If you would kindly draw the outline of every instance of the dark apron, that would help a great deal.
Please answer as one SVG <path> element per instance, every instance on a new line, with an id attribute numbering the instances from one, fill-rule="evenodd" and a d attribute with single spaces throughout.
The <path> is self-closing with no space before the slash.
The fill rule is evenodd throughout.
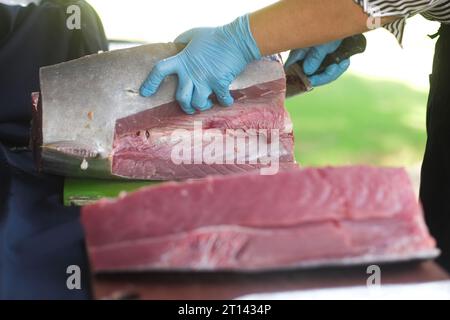
<path id="1" fill-rule="evenodd" d="M 108 49 L 107 41 L 100 21 L 94 10 L 84 1 L 45 0 L 38 6 L 32 5 L 25 7 L 0 5 L 0 299 L 89 299 L 89 271 L 83 242 L 84 236 L 79 220 L 79 210 L 75 208 L 65 208 L 62 204 L 63 178 L 44 175 L 37 173 L 30 153 L 27 149 L 29 138 L 31 115 L 30 93 L 39 90 L 39 67 L 47 65 L 51 65 Z M 66 27 L 67 5 L 77 4 L 81 10 L 81 30 L 70 30 Z M 66 283 L 69 276 L 66 272 L 70 265 L 78 265 L 81 269 L 81 290 L 69 290 Z"/>
<path id="2" fill-rule="evenodd" d="M 442 251 L 442 254 L 438 261 L 443 266 L 450 271 L 450 25 L 442 25 L 439 31 L 439 38 L 436 46 L 436 50 L 432 75 L 430 76 L 431 86 L 427 114 L 427 128 L 428 138 L 422 171 L 422 179 L 420 196 L 425 210 L 426 220 L 432 234 L 436 238 L 439 247 Z"/>

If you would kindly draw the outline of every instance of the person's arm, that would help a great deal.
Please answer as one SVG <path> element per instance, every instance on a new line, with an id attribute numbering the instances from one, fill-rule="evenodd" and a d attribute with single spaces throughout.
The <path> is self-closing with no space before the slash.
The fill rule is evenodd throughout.
<path id="1" fill-rule="evenodd" d="M 368 15 L 363 11 L 361 7 L 352 0 L 283 0 L 250 15 L 250 24 L 253 35 L 257 43 L 262 55 L 268 55 L 289 50 L 295 48 L 305 48 L 329 42 L 368 31 Z M 397 17 L 381 18 L 382 25 L 395 21 Z"/>
<path id="2" fill-rule="evenodd" d="M 368 15 L 364 13 L 361 7 L 352 0 L 284 0 L 252 14 L 240 17 L 228 25 L 212 28 L 193 29 L 179 36 L 175 41 L 186 44 L 185 48 L 177 55 L 161 61 L 155 66 L 140 88 L 141 96 L 148 97 L 154 95 L 167 75 L 176 74 L 179 81 L 176 98 L 183 110 L 189 114 L 210 109 L 214 105 L 210 96 L 213 92 L 222 106 L 230 106 L 235 102 L 229 91 L 229 87 L 236 77 L 244 71 L 248 64 L 266 55 L 296 48 L 305 48 L 354 35 L 368 30 L 367 23 Z M 324 84 L 338 77 L 348 66 L 348 60 L 338 65 L 332 65 L 324 72 L 323 77 L 313 79 L 312 83 Z M 327 50 L 311 50 L 309 60 L 318 62 L 326 54 L 333 45 L 321 48 Z M 310 71 L 317 67 L 317 63 L 306 63 L 314 66 Z M 385 19 L 382 23 L 391 21 Z"/>

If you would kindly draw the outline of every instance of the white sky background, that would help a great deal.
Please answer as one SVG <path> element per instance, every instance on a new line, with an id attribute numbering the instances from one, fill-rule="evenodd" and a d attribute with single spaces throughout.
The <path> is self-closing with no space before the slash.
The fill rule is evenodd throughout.
<path id="1" fill-rule="evenodd" d="M 193 27 L 206 26 L 214 26 L 228 23 L 238 16 L 261 8 L 276 1 L 270 0 L 109 0 L 88 0 L 97 10 L 103 21 L 108 37 L 112 39 L 142 40 L 149 42 L 170 42 L 179 34 Z M 428 76 L 431 71 L 434 42 L 426 36 L 437 32 L 438 24 L 427 21 L 419 16 L 409 20 L 404 40 L 404 49 L 400 48 L 394 37 L 384 30 L 373 31 L 368 34 L 368 49 L 365 54 L 352 59 L 351 72 L 369 77 L 398 80 L 422 90 L 428 90 Z"/>

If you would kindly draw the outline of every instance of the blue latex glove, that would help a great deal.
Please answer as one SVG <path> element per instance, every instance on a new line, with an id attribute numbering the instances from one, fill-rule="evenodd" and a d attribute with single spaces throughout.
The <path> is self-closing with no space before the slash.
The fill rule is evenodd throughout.
<path id="1" fill-rule="evenodd" d="M 314 47 L 303 49 L 292 50 L 285 66 L 288 67 L 296 62 L 304 60 L 304 71 L 307 76 L 314 74 L 320 67 L 327 55 L 336 51 L 342 43 L 342 40 L 336 41 Z M 321 74 L 308 77 L 313 87 L 322 86 L 338 79 L 350 66 L 350 60 L 347 59 L 338 64 L 331 65 Z"/>
<path id="2" fill-rule="evenodd" d="M 213 105 L 210 96 L 213 92 L 222 106 L 230 106 L 235 102 L 229 91 L 230 85 L 239 74 L 243 72 L 250 62 L 260 59 L 261 55 L 250 29 L 248 14 L 237 19 L 230 24 L 216 28 L 200 28 L 190 30 L 178 37 L 175 42 L 188 44 L 185 48 L 177 55 L 161 61 L 155 66 L 146 80 L 142 85 L 140 92 L 142 96 L 147 97 L 155 94 L 165 77 L 172 74 L 176 74 L 179 81 L 176 98 L 184 111 L 189 114 L 194 114 L 196 110 L 203 111 L 210 109 Z"/>

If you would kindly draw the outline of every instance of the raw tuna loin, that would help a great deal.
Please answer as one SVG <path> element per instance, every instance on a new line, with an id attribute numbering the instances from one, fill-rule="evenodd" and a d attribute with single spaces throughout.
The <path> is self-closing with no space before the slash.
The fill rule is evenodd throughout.
<path id="1" fill-rule="evenodd" d="M 177 183 L 173 182 L 143 189 L 115 200 L 103 200 L 82 209 L 82 222 L 86 231 L 87 247 L 93 272 L 161 270 L 228 271 L 261 271 L 311 266 L 396 261 L 436 256 L 435 241 L 430 237 L 424 222 L 421 208 L 417 201 L 408 177 L 404 170 L 399 169 L 363 167 L 344 167 L 342 168 L 302 169 L 288 170 L 273 176 L 263 176 L 252 173 L 212 177 L 200 180 Z"/>
<path id="2" fill-rule="evenodd" d="M 293 154 L 294 146 L 292 122 L 284 107 L 286 82 L 283 66 L 277 58 L 265 58 L 252 64 L 232 83 L 231 90 L 236 102 L 232 108 L 223 108 L 215 104 L 211 110 L 195 116 L 190 116 L 183 113 L 175 100 L 176 76 L 170 76 L 163 83 L 157 94 L 149 98 L 143 98 L 138 93 L 139 87 L 157 61 L 176 54 L 182 48 L 174 44 L 154 44 L 95 55 L 40 69 L 41 95 L 33 95 L 33 143 L 39 167 L 46 172 L 67 176 L 153 180 L 178 180 L 190 178 L 199 178 L 214 174 L 225 174 L 251 171 L 270 167 L 275 162 L 279 162 L 281 167 L 288 167 L 295 163 Z M 206 158 L 206 151 L 211 144 L 207 137 L 195 134 L 197 126 L 202 131 L 214 131 L 230 139 L 228 144 L 223 143 L 223 149 L 212 152 L 216 161 Z M 193 156 L 182 162 L 174 161 L 173 151 L 180 142 L 180 129 L 193 141 L 188 150 Z M 243 133 L 247 139 L 238 146 L 237 139 Z M 218 153 L 223 153 L 223 161 L 219 161 Z M 263 142 L 261 149 L 254 141 Z"/>

